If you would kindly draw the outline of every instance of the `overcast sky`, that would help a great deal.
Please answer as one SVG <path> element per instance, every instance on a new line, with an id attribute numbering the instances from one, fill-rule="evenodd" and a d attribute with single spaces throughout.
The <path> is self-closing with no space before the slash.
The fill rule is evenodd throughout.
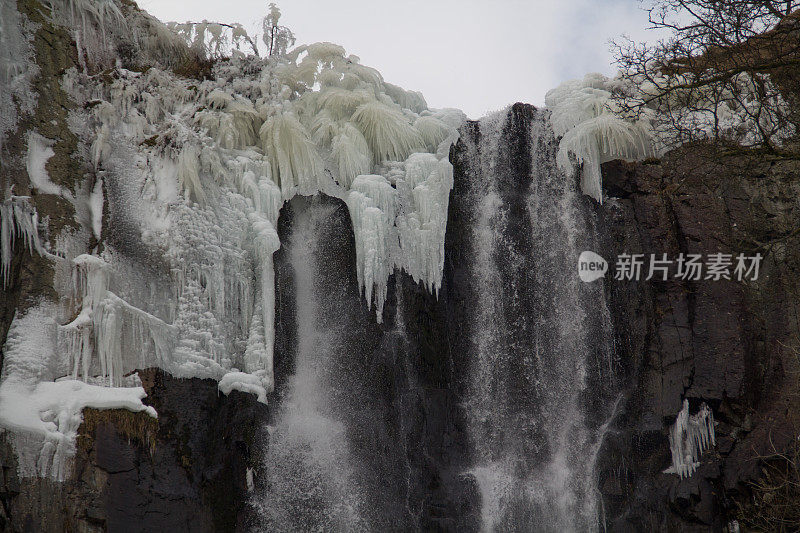
<path id="1" fill-rule="evenodd" d="M 422 92 L 430 107 L 459 107 L 473 119 L 517 101 L 543 105 L 545 92 L 565 80 L 582 76 L 589 72 L 615 73 L 608 41 L 625 33 L 637 39 L 648 38 L 646 16 L 637 0 L 393 0 L 339 0 L 322 2 L 318 0 L 281 0 L 276 2 L 282 11 L 281 23 L 295 32 L 298 44 L 325 41 L 343 45 L 348 53 L 359 56 L 363 64 L 377 68 L 388 82 Z M 239 22 L 249 29 L 256 29 L 267 8 L 268 0 L 139 0 L 139 5 L 161 20 Z"/>

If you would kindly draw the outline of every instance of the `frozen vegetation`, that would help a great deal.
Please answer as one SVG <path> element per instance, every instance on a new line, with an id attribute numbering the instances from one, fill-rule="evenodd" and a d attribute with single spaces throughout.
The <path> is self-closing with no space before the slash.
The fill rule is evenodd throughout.
<path id="1" fill-rule="evenodd" d="M 775 142 L 782 143 L 794 133 L 792 126 L 782 126 L 778 111 L 785 112 L 787 105 L 766 74 L 757 74 L 756 84 L 747 72 L 738 74 L 732 79 L 735 95 L 726 87 L 721 95 L 716 85 L 697 90 L 683 89 L 663 97 L 652 81 L 611 78 L 593 72 L 581 79 L 567 81 L 547 93 L 545 101 L 552 114 L 551 120 L 556 135 L 561 137 L 558 159 L 559 167 L 572 177 L 581 168 L 581 186 L 584 193 L 602 203 L 602 180 L 600 164 L 614 159 L 639 160 L 658 155 L 683 143 L 682 131 L 691 131 L 694 139 L 724 139 L 747 147 L 759 143 L 758 131 L 776 131 Z M 773 95 L 767 106 L 754 92 L 760 83 L 767 94 Z M 691 96 L 692 105 L 686 106 L 687 94 Z M 681 125 L 665 120 L 665 115 Z M 668 108 L 670 113 L 661 113 Z"/>
<path id="2" fill-rule="evenodd" d="M 356 241 L 358 279 L 366 302 L 381 322 L 389 275 L 401 268 L 434 293 L 441 286 L 448 201 L 453 180 L 448 151 L 465 116 L 458 109 L 429 110 L 422 96 L 383 81 L 382 75 L 332 43 L 309 44 L 265 58 L 244 54 L 256 46 L 239 28 L 208 24 L 172 26 L 196 45 L 193 53 L 176 34 L 141 11 L 124 18 L 115 0 L 51 0 L 52 18 L 69 29 L 78 48 L 79 68 L 68 69 L 60 84 L 75 104 L 68 121 L 86 165 L 86 175 L 72 192 L 51 181 L 46 169 L 55 142 L 36 131 L 27 132 L 27 171 L 36 194 L 60 196 L 75 208 L 76 228 L 66 228 L 51 239 L 30 201 L 4 190 L 1 235 L 3 284 L 8 281 L 13 250 L 20 245 L 52 262 L 58 302 L 40 301 L 15 318 L 6 345 L 0 396 L 0 425 L 12 431 L 22 474 L 65 479 L 83 407 L 132 409 L 157 414 L 145 405 L 135 369 L 158 367 L 180 377 L 216 378 L 222 393 L 238 390 L 253 393 L 264 403 L 274 386 L 275 280 L 272 256 L 281 246 L 276 229 L 282 205 L 294 196 L 322 193 L 344 200 L 350 212 Z M 28 113 L 33 105 L 27 83 L 35 69 L 29 49 L 30 27 L 11 2 L 3 2 L 0 56 L 2 133 L 14 130 L 18 116 L 5 113 L 6 108 Z M 202 81 L 180 77 L 173 72 L 175 57 L 189 57 L 199 48 L 217 58 L 210 77 Z M 139 71 L 123 69 L 111 45 L 123 38 L 131 42 L 138 61 L 150 67 Z M 119 220 L 125 220 L 126 238 L 112 238 Z M 283 52 L 287 39 L 269 46 Z"/>
<path id="3" fill-rule="evenodd" d="M 638 160 L 653 154 L 650 123 L 645 117 L 629 121 L 618 112 L 611 97 L 614 90 L 619 89 L 621 84 L 600 74 L 588 74 L 581 80 L 571 80 L 548 92 L 546 96 L 546 105 L 552 111 L 551 120 L 556 135 L 561 137 L 557 159 L 559 167 L 570 175 L 574 175 L 576 170 L 575 163 L 582 164 L 581 187 L 583 192 L 601 202 L 602 190 L 600 163 L 616 159 Z"/>

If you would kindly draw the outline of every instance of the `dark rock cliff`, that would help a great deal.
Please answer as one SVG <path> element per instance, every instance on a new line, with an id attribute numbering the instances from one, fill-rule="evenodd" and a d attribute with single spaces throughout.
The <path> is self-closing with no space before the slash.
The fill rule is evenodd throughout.
<path id="1" fill-rule="evenodd" d="M 757 528 L 760 514 L 780 513 L 767 505 L 762 508 L 755 485 L 769 462 L 792 456 L 800 420 L 800 384 L 798 380 L 798 275 L 800 271 L 800 208 L 798 201 L 800 170 L 797 163 L 753 154 L 725 153 L 706 146 L 688 146 L 666 155 L 662 160 L 631 164 L 616 161 L 603 166 L 604 184 L 611 199 L 598 210 L 605 225 L 605 257 L 614 259 L 618 253 L 666 254 L 673 259 L 680 253 L 763 254 L 758 281 L 723 280 L 631 282 L 607 280 L 617 341 L 627 373 L 628 395 L 624 408 L 607 437 L 600 457 L 599 484 L 605 503 L 607 525 L 612 530 L 721 530 L 732 520 Z M 662 472 L 671 462 L 666 429 L 672 423 L 685 397 L 694 411 L 702 401 L 712 406 L 717 420 L 715 448 L 704 455 L 699 470 L 687 480 Z"/>
<path id="2" fill-rule="evenodd" d="M 111 531 L 235 531 L 243 517 L 248 495 L 247 470 L 258 464 L 256 439 L 260 422 L 265 418 L 266 406 L 257 402 L 255 396 L 234 391 L 227 397 L 218 392 L 216 381 L 199 379 L 177 380 L 159 370 L 150 369 L 139 372 L 148 395 L 145 402 L 155 407 L 159 415 L 157 421 L 144 414 L 118 410 L 86 410 L 78 435 L 78 452 L 74 461 L 74 475 L 63 484 L 36 478 L 18 479 L 14 455 L 10 445 L 4 443 L 0 455 L 2 474 L 0 489 L 0 530 L 18 532 Z"/>

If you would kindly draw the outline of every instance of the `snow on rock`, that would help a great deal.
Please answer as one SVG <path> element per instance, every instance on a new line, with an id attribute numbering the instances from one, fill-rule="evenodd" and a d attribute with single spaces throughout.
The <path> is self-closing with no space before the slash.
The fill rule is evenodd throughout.
<path id="1" fill-rule="evenodd" d="M 676 420 L 669 433 L 669 439 L 672 456 L 672 465 L 663 472 L 678 474 L 681 478 L 691 476 L 699 465 L 699 459 L 706 450 L 715 445 L 714 415 L 710 408 L 704 403 L 700 406 L 700 410 L 694 415 L 689 414 L 689 400 L 684 400 L 682 410 L 678 413 Z"/>
<path id="2" fill-rule="evenodd" d="M 261 378 L 253 374 L 235 371 L 232 371 L 225 374 L 219 381 L 218 386 L 219 390 L 226 395 L 230 394 L 232 390 L 237 390 L 242 392 L 255 394 L 259 402 L 267 404 L 267 393 Z"/>
<path id="3" fill-rule="evenodd" d="M 35 132 L 29 132 L 27 138 L 27 145 L 28 149 L 27 153 L 26 164 L 28 175 L 34 188 L 41 194 L 52 194 L 62 196 L 68 199 L 72 197 L 71 193 L 51 181 L 45 167 L 47 162 L 54 154 L 52 147 L 55 141 L 46 139 Z"/>
<path id="4" fill-rule="evenodd" d="M 9 432 L 12 444 L 18 456 L 19 474 L 26 477 L 39 475 L 62 481 L 66 478 L 70 459 L 74 456 L 76 432 L 82 420 L 81 411 L 86 407 L 101 409 L 127 409 L 135 412 L 144 411 L 151 416 L 156 417 L 156 411 L 140 401 L 147 395 L 142 387 L 121 388 L 92 385 L 72 379 L 56 379 L 63 375 L 68 365 L 57 346 L 57 325 L 53 317 L 56 313 L 55 304 L 40 303 L 14 318 L 4 348 L 4 361 L 0 386 L 0 430 Z"/>
<path id="5" fill-rule="evenodd" d="M 153 417 L 157 416 L 155 409 L 141 403 L 146 394 L 142 387 L 110 387 L 91 385 L 78 380 L 44 381 L 34 385 L 15 379 L 6 379 L 0 387 L 0 428 L 12 433 L 11 441 L 19 460 L 19 474 L 24 477 L 40 476 L 63 482 L 67 477 L 71 459 L 76 453 L 75 443 L 78 429 L 82 421 L 82 410 L 88 407 L 99 409 L 125 409 L 135 412 L 143 411 Z"/>

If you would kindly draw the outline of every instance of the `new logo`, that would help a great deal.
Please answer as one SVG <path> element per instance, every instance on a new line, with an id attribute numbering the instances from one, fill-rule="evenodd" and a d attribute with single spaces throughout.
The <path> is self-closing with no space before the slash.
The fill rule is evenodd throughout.
<path id="1" fill-rule="evenodd" d="M 585 282 L 592 282 L 603 277 L 608 270 L 608 263 L 604 258 L 593 252 L 589 251 L 583 251 L 580 255 L 578 261 L 578 273 L 581 280 Z"/>

